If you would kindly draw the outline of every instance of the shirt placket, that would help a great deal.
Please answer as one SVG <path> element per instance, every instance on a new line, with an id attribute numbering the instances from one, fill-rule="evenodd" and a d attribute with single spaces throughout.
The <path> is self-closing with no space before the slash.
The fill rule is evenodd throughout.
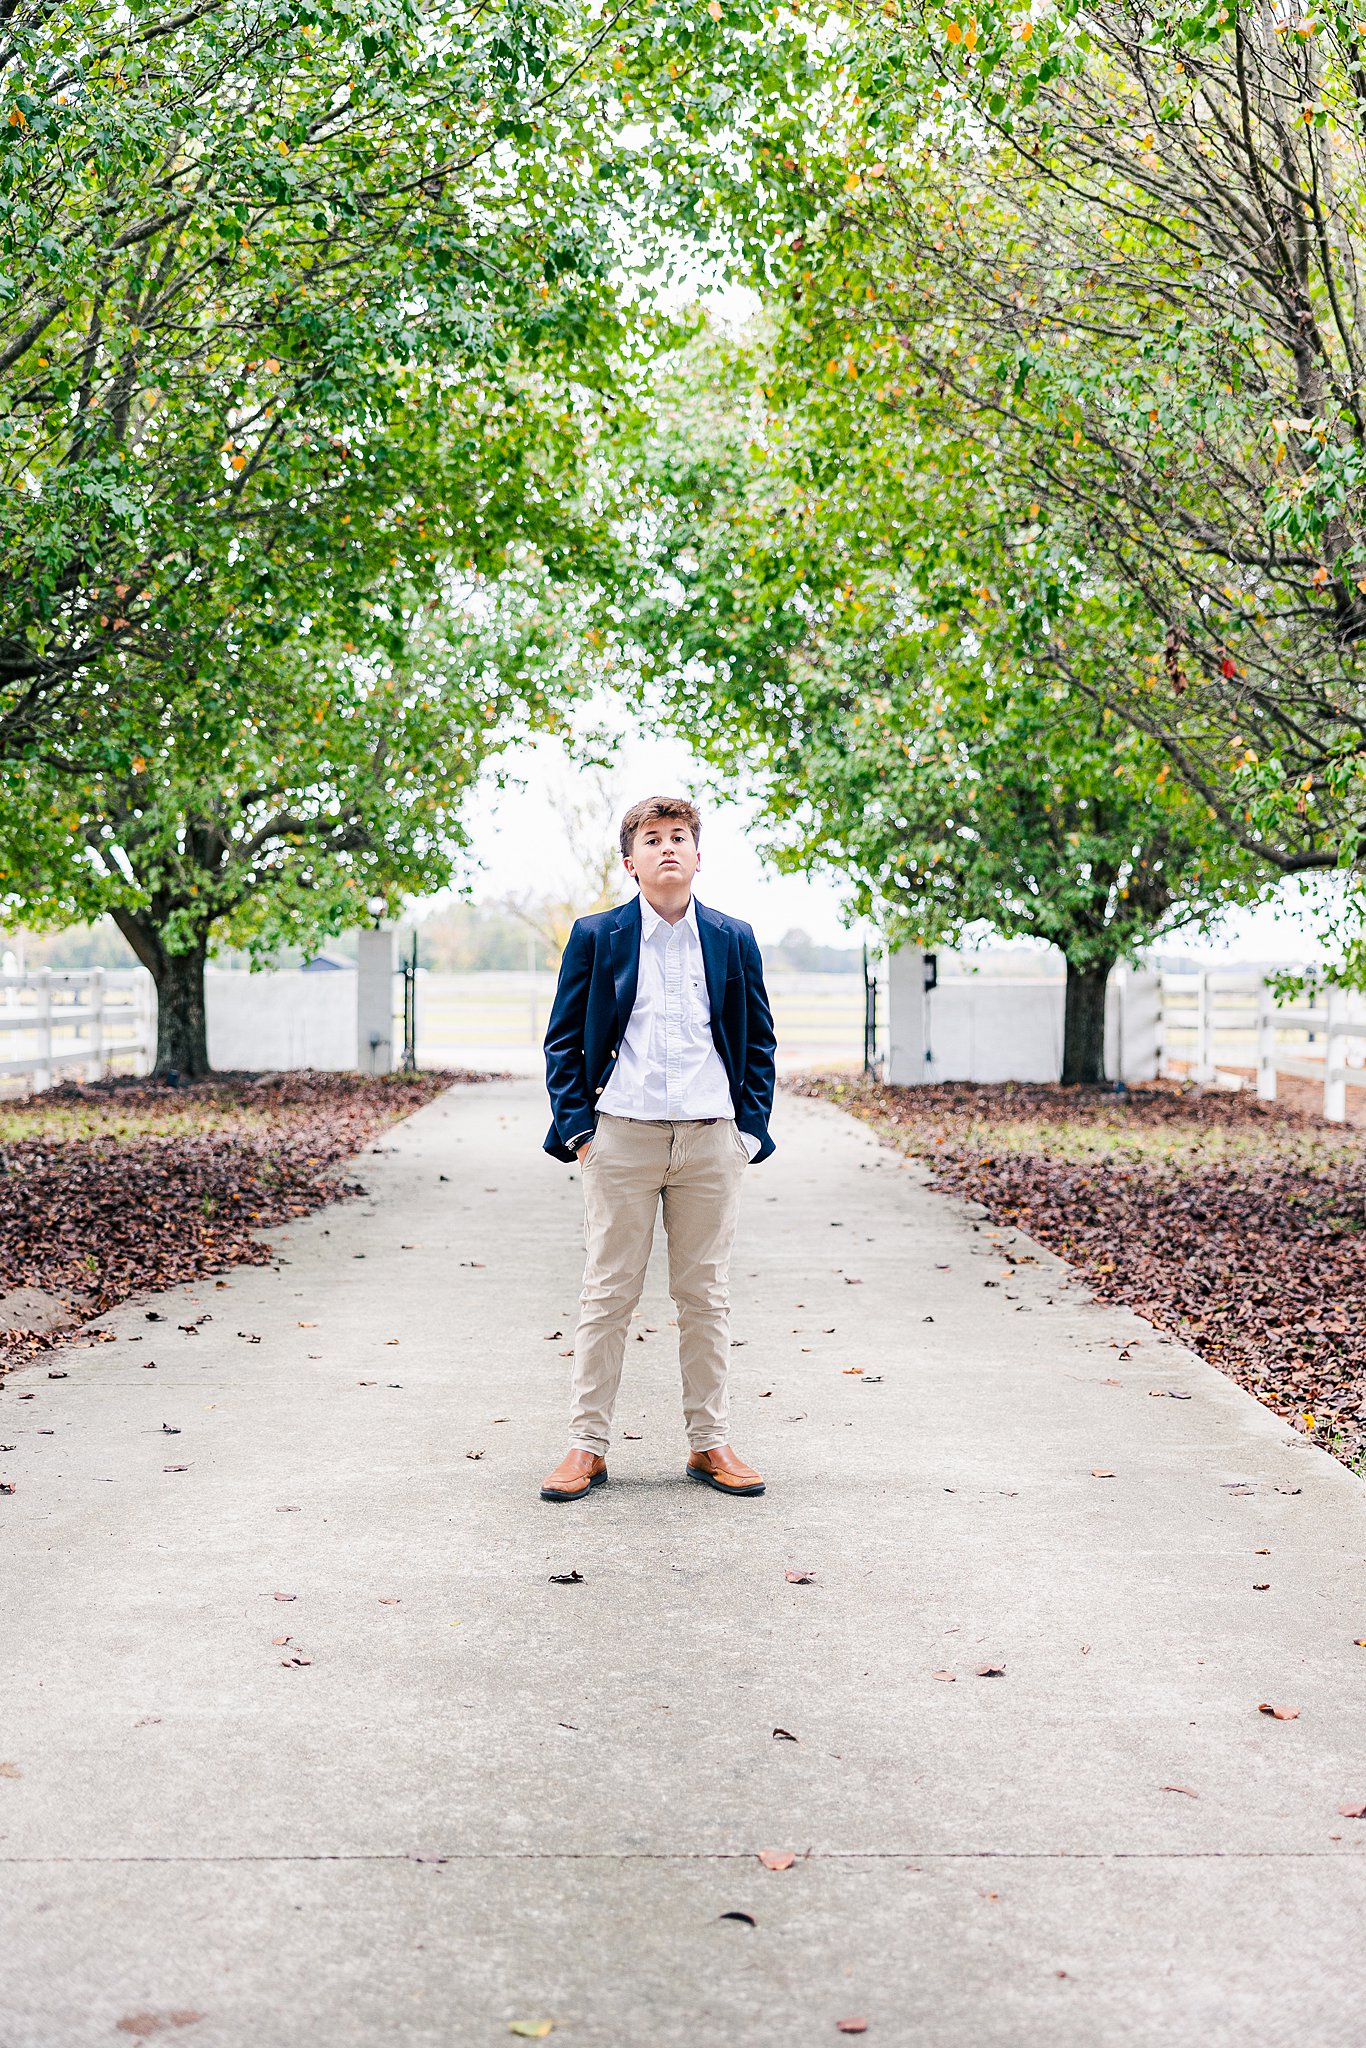
<path id="1" fill-rule="evenodd" d="M 664 958 L 665 1006 L 665 1069 L 666 1115 L 671 1119 L 680 1115 L 682 1090 L 682 1019 L 683 967 L 680 923 L 671 929 L 666 945 Z"/>

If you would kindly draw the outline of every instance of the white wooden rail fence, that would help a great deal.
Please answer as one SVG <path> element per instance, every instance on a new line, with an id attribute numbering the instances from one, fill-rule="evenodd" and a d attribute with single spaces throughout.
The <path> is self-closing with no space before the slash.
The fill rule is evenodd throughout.
<path id="1" fill-rule="evenodd" d="M 31 1090 L 47 1089 L 60 1074 L 79 1069 L 87 1081 L 103 1078 L 115 1065 L 140 1073 L 151 1069 L 155 1045 L 154 1006 L 151 978 L 143 969 L 112 970 L 98 969 L 65 972 L 42 970 L 27 974 L 0 974 L 0 1081 L 26 1083 Z"/>
<path id="2" fill-rule="evenodd" d="M 1261 974 L 1207 969 L 1198 973 L 1162 975 L 1159 1072 L 1168 1075 L 1183 1071 L 1199 1082 L 1211 1083 L 1221 1075 L 1252 1074 L 1260 1100 L 1275 1101 L 1280 1075 L 1310 1080 L 1322 1085 L 1325 1121 L 1346 1121 L 1348 1087 L 1366 1087 L 1366 996 L 1327 986 L 1312 999 L 1281 1005 Z"/>
<path id="3" fill-rule="evenodd" d="M 1322 1085 L 1325 1120 L 1345 1121 L 1348 1088 L 1366 1088 L 1366 996 L 1325 987 L 1313 1000 L 1280 1005 L 1261 974 L 1231 970 L 1162 974 L 1156 994 L 1156 1071 L 1167 1076 L 1185 1074 L 1208 1085 L 1222 1076 L 1252 1078 L 1261 1100 L 1275 1100 L 1279 1075 L 1309 1079 Z M 95 1080 L 116 1067 L 143 1074 L 152 1068 L 155 1043 L 155 1001 L 150 975 L 139 969 L 0 974 L 0 1091 L 12 1092 L 11 1084 L 39 1091 L 74 1069 Z"/>

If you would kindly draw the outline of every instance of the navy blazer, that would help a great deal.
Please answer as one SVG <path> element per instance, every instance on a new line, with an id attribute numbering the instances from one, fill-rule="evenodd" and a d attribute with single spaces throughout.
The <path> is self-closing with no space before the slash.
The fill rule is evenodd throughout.
<path id="1" fill-rule="evenodd" d="M 568 1141 L 593 1131 L 599 1099 L 615 1066 L 636 998 L 642 923 L 639 895 L 623 907 L 577 919 L 565 948 L 545 1042 L 547 1084 L 554 1119 L 543 1149 L 565 1162 L 575 1158 Z M 768 1130 L 774 1090 L 776 1037 L 764 983 L 760 952 L 750 925 L 694 901 L 715 1044 L 727 1074 L 738 1128 L 760 1140 L 755 1165 L 776 1150 Z"/>

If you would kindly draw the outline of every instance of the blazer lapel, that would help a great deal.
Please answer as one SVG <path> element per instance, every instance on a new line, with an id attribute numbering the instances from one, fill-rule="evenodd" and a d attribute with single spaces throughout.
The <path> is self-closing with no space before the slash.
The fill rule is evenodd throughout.
<path id="1" fill-rule="evenodd" d="M 697 927 L 702 953 L 714 1035 L 719 1025 L 726 981 L 726 971 L 729 948 L 729 934 L 717 914 L 696 901 Z"/>
<path id="2" fill-rule="evenodd" d="M 611 930 L 610 943 L 617 1012 L 616 1040 L 619 1047 L 628 1025 L 636 997 L 638 982 L 641 924 L 639 896 L 623 908 Z"/>

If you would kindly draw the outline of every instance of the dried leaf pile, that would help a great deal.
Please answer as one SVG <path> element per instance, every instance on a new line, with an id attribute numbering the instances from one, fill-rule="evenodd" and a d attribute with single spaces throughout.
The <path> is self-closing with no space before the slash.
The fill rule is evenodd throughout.
<path id="1" fill-rule="evenodd" d="M 1343 1461 L 1366 1474 L 1366 1139 L 1359 1130 L 1324 1124 L 1302 1107 L 1261 1104 L 1250 1094 L 1155 1082 L 1127 1093 L 1041 1086 L 946 1084 L 904 1089 L 814 1074 L 787 1083 L 795 1092 L 828 1100 L 868 1121 L 890 1145 L 927 1162 L 941 1188 L 983 1204 L 994 1224 L 1019 1226 L 1074 1265 L 1100 1298 L 1125 1303 L 1182 1340 Z"/>
<path id="2" fill-rule="evenodd" d="M 0 1296 L 31 1288 L 70 1305 L 70 1320 L 87 1320 L 138 1292 L 162 1289 L 243 1263 L 267 1264 L 273 1252 L 257 1233 L 364 1190 L 335 1170 L 382 1130 L 455 1082 L 487 1078 L 467 1073 L 427 1073 L 374 1077 L 302 1071 L 256 1078 L 232 1076 L 173 1089 L 143 1081 L 115 1080 L 87 1087 L 68 1086 L 0 1107 Z M 12 1314 L 0 1317 L 0 1368 L 64 1340 L 60 1328 L 46 1335 Z"/>

